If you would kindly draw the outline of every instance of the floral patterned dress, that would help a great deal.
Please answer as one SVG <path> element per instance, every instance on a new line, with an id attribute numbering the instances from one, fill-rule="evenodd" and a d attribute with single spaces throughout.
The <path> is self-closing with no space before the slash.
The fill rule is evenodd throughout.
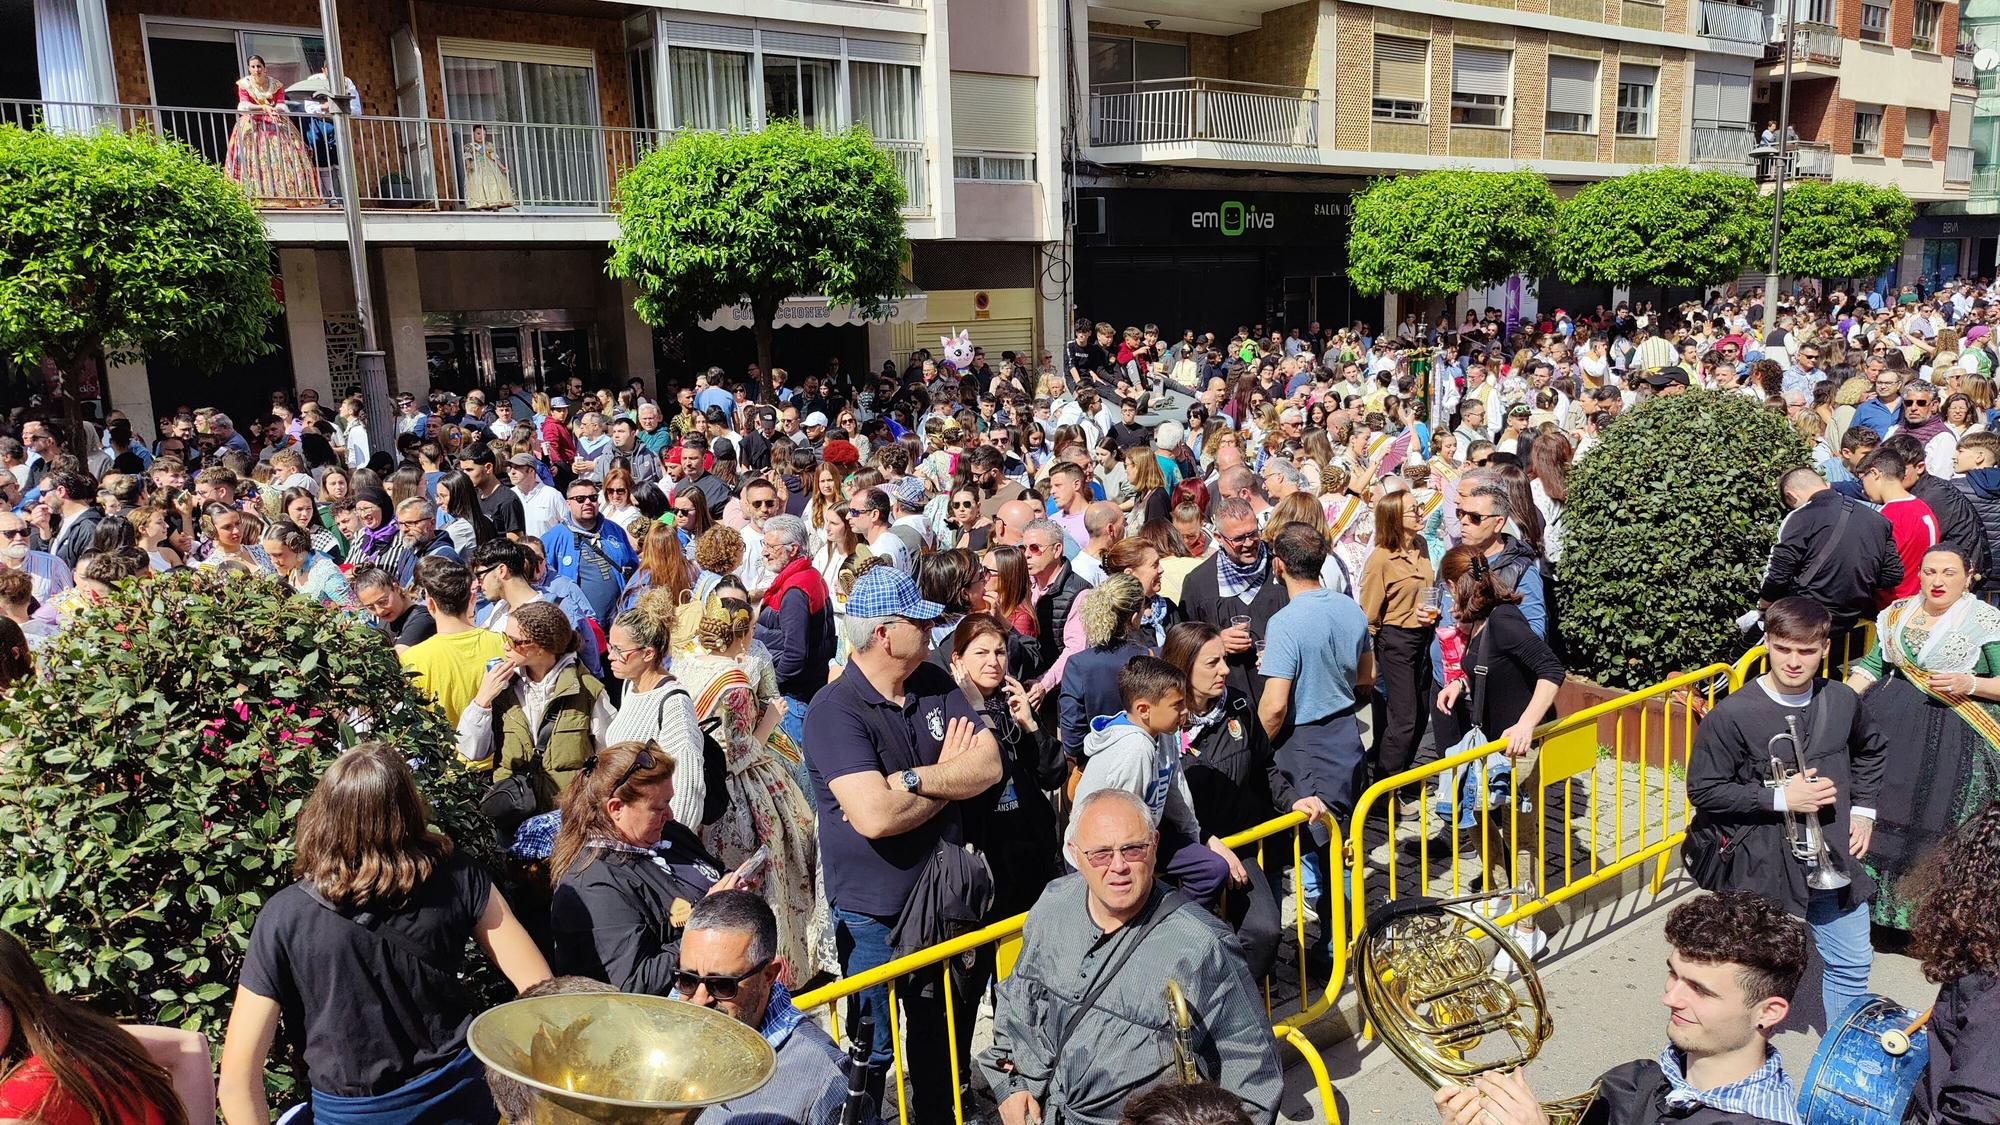
<path id="1" fill-rule="evenodd" d="M 731 805 L 721 820 L 700 830 L 703 846 L 729 866 L 739 865 L 761 846 L 768 845 L 772 857 L 763 890 L 779 922 L 779 950 L 789 963 L 785 983 L 792 987 L 810 978 L 822 964 L 823 935 L 830 935 L 824 898 L 817 887 L 817 845 L 813 810 L 786 765 L 767 745 L 754 739 L 761 703 L 766 701 L 758 682 L 773 675 L 768 657 L 759 657 L 755 648 L 740 659 L 698 650 L 678 656 L 673 663 L 673 674 L 694 697 L 696 717 L 725 748 L 728 759 L 727 787 Z"/>
<path id="2" fill-rule="evenodd" d="M 268 79 L 259 85 L 246 76 L 235 84 L 240 116 L 231 134 L 224 164 L 225 175 L 239 184 L 248 196 L 259 205 L 285 207 L 318 206 L 323 202 L 316 173 L 300 133 L 286 117 L 282 86 Z M 266 107 L 276 107 L 278 114 L 265 113 Z"/>

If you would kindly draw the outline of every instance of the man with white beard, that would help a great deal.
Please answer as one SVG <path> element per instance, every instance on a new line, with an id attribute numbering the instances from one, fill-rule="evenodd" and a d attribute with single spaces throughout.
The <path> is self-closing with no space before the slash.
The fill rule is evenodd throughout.
<path id="1" fill-rule="evenodd" d="M 0 569 L 18 569 L 29 575 L 33 583 L 32 593 L 37 602 L 45 603 L 54 596 L 72 587 L 74 583 L 70 568 L 56 555 L 31 549 L 28 525 L 18 514 L 0 509 Z"/>

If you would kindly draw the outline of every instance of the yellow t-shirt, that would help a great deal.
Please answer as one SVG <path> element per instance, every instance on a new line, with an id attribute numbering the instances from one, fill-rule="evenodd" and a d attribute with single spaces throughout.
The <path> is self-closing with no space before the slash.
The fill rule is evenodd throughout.
<path id="1" fill-rule="evenodd" d="M 474 699 L 484 678 L 486 662 L 504 654 L 503 635 L 487 629 L 475 628 L 460 633 L 435 635 L 404 651 L 399 658 L 405 670 L 416 673 L 415 682 L 419 688 L 428 692 L 439 702 L 448 720 L 455 725 L 463 709 Z"/>

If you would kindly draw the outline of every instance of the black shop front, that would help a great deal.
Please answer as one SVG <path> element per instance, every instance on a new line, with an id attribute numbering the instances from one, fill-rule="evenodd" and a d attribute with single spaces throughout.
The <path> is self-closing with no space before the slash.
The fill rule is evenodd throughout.
<path id="1" fill-rule="evenodd" d="M 1349 200 L 1347 193 L 1269 192 L 1135 188 L 1086 188 L 1079 191 L 1075 241 L 1078 265 L 1077 310 L 1080 317 L 1122 326 L 1157 323 L 1163 334 L 1176 338 L 1183 329 L 1214 332 L 1224 340 L 1240 326 L 1265 325 L 1269 329 L 1305 328 L 1315 320 L 1331 326 L 1380 319 L 1381 300 L 1361 297 L 1347 281 L 1346 254 Z"/>

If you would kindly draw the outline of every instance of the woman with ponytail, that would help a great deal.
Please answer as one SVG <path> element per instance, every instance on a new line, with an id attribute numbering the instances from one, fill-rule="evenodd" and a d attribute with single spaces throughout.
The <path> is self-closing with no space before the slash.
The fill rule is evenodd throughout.
<path id="1" fill-rule="evenodd" d="M 773 677 L 768 658 L 759 659 L 752 653 L 752 611 L 745 596 L 726 585 L 703 603 L 693 650 L 674 659 L 674 677 L 693 699 L 694 714 L 704 730 L 723 748 L 727 761 L 728 810 L 714 823 L 698 827 L 703 845 L 730 867 L 741 863 L 763 845 L 770 848 L 771 866 L 764 881 L 765 895 L 779 921 L 780 949 L 788 963 L 787 987 L 809 980 L 819 963 L 815 956 L 826 917 L 814 887 L 817 859 L 814 811 L 798 776 L 803 766 L 774 749 L 771 739 L 782 711 L 782 697 L 768 698 L 758 689 L 759 680 Z"/>
<path id="2" fill-rule="evenodd" d="M 674 820 L 698 829 L 708 797 L 703 770 L 703 741 L 690 694 L 667 673 L 666 663 L 672 631 L 675 594 L 663 588 L 646 591 L 633 607 L 616 616 L 609 632 L 607 652 L 612 673 L 626 685 L 618 710 L 605 735 L 607 742 L 655 742 L 675 761 L 677 779 L 671 804 Z M 654 527 L 670 540 L 673 532 L 655 523 Z"/>
<path id="3" fill-rule="evenodd" d="M 1058 707 L 1059 729 L 1064 751 L 1080 769 L 1084 757 L 1083 744 L 1093 719 L 1117 714 L 1124 708 L 1117 683 L 1120 672 L 1132 657 L 1155 654 L 1152 629 L 1144 627 L 1151 602 L 1141 582 L 1131 574 L 1117 574 L 1084 593 L 1078 615 L 1083 625 L 1085 648 L 1072 654 L 1062 672 Z"/>
<path id="4" fill-rule="evenodd" d="M 1912 916 L 1912 955 L 1920 960 L 1925 977 L 1942 986 L 1929 1021 L 1929 1059 L 1903 1119 L 1915 1125 L 1963 1125 L 2000 1120 L 2000 919 L 1995 919 L 1994 904 L 2000 900 L 2000 803 L 1988 803 L 1931 851 L 1902 886 L 1902 899 L 1918 903 Z"/>
<path id="5" fill-rule="evenodd" d="M 196 1034 L 161 1028 L 125 1028 L 84 1006 L 50 992 L 28 950 L 10 934 L 0 931 L 0 1072 L 0 1120 L 29 1120 L 50 1125 L 186 1125 L 191 1119 L 213 1120 L 214 1106 L 206 1046 Z M 196 1081 L 177 1094 L 184 1059 L 192 1061 Z M 163 1053 L 175 1063 L 172 1075 L 156 1058 Z"/>

